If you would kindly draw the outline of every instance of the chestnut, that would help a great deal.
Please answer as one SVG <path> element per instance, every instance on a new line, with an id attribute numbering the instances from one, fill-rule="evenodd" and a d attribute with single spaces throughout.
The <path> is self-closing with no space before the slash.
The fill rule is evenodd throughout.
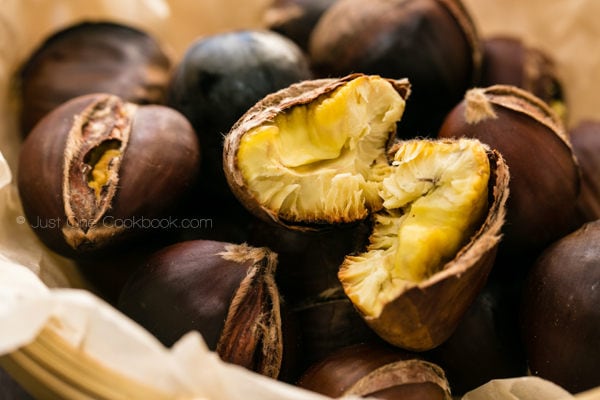
<path id="1" fill-rule="evenodd" d="M 531 269 L 523 290 L 522 316 L 522 331 L 530 373 L 556 383 L 572 393 L 578 393 L 600 385 L 600 373 L 598 369 L 598 361 L 600 357 L 600 313 L 598 305 L 600 301 L 600 253 L 598 245 L 600 238 L 600 220 L 586 224 L 574 232 L 560 239 L 545 249 Z"/>
<path id="2" fill-rule="evenodd" d="M 337 274 L 345 293 L 366 322 L 383 339 L 396 346 L 419 351 L 431 349 L 446 340 L 486 280 L 493 263 L 503 221 L 509 174 L 502 157 L 477 140 L 407 140 L 393 145 L 396 123 L 402 115 L 408 89 L 406 80 L 395 81 L 372 75 L 355 74 L 337 79 L 319 79 L 294 85 L 266 97 L 249 110 L 236 124 L 225 138 L 224 169 L 234 194 L 256 217 L 302 232 L 321 232 L 364 222 L 371 226 L 365 246 L 344 257 Z"/>
<path id="3" fill-rule="evenodd" d="M 254 218 L 249 231 L 249 241 L 250 245 L 268 247 L 277 253 L 279 266 L 276 278 L 280 290 L 290 307 L 303 306 L 312 300 L 320 297 L 325 293 L 341 291 L 341 285 L 337 277 L 337 272 L 345 256 L 363 249 L 367 241 L 370 229 L 369 224 L 365 223 L 359 223 L 346 226 L 337 226 L 319 231 L 302 231 L 281 226 Z"/>
<path id="4" fill-rule="evenodd" d="M 319 20 L 310 38 L 309 55 L 313 68 L 320 77 L 337 77 L 356 72 L 379 75 L 389 78 L 408 78 L 413 88 L 406 115 L 399 124 L 398 134 L 403 138 L 434 136 L 443 118 L 477 80 L 481 64 L 480 42 L 476 27 L 466 8 L 460 0 L 373 0 L 366 2 L 362 0 L 339 0 L 330 7 Z"/>
<path id="5" fill-rule="evenodd" d="M 282 363 L 283 351 L 282 319 L 280 297 L 274 278 L 277 262 L 277 255 L 266 248 L 257 248 L 246 245 L 204 240 L 192 240 L 171 245 L 155 253 L 135 271 L 123 289 L 119 298 L 118 308 L 153 334 L 166 346 L 170 346 L 188 331 L 196 330 L 200 332 L 209 348 L 217 352 L 222 359 L 273 378 L 278 377 Z"/>
<path id="6" fill-rule="evenodd" d="M 473 302 L 450 337 L 438 347 L 427 354 L 428 358 L 443 368 L 450 383 L 454 395 L 462 395 L 494 379 L 498 379 L 525 376 L 527 372 L 526 358 L 521 340 L 519 324 L 520 296 L 522 284 L 520 280 L 513 277 L 502 280 L 490 277 L 486 285 Z M 494 270 L 503 268 L 496 259 Z"/>
<path id="7" fill-rule="evenodd" d="M 266 11 L 263 18 L 266 26 L 270 29 L 283 35 L 291 39 L 304 51 L 308 51 L 308 45 L 311 33 L 321 16 L 336 0 L 274 0 Z"/>
<path id="8" fill-rule="evenodd" d="M 442 369 L 438 366 L 415 355 L 395 348 L 377 343 L 367 343 L 344 347 L 312 365 L 298 380 L 297 385 L 305 389 L 320 393 L 333 398 L 350 395 L 380 399 L 451 400 L 449 384 Z"/>
<path id="9" fill-rule="evenodd" d="M 37 235 L 51 249 L 69 257 L 97 256 L 110 254 L 112 250 L 143 234 L 169 232 L 177 229 L 177 207 L 196 180 L 200 159 L 199 141 L 188 121 L 178 112 L 165 106 L 153 105 L 139 106 L 109 94 L 92 94 L 78 97 L 63 104 L 44 117 L 23 142 L 19 157 L 17 184 L 25 215 Z"/>
<path id="10" fill-rule="evenodd" d="M 229 191 L 223 172 L 222 163 L 223 136 L 245 111 L 266 95 L 294 83 L 311 77 L 307 59 L 299 47 L 289 39 L 275 32 L 259 30 L 238 30 L 201 37 L 188 47 L 181 61 L 176 66 L 170 79 L 167 95 L 167 104 L 179 111 L 191 122 L 203 146 L 203 156 L 200 185 L 197 198 L 202 199 L 203 205 L 213 213 L 239 206 Z"/>
<path id="11" fill-rule="evenodd" d="M 482 72 L 478 86 L 485 87 L 500 84 L 516 86 L 528 91 L 547 103 L 562 119 L 566 121 L 566 101 L 563 91 L 563 86 L 558 74 L 556 63 L 552 57 L 540 48 L 525 43 L 520 37 L 500 35 L 482 38 Z"/>
<path id="12" fill-rule="evenodd" d="M 20 119 L 22 132 L 25 136 L 43 116 L 64 102 L 81 95 L 102 92 L 116 95 L 127 101 L 139 104 L 160 104 L 164 103 L 172 62 L 168 54 L 163 48 L 161 43 L 147 32 L 121 23 L 105 21 L 86 21 L 65 27 L 54 33 L 38 46 L 24 63 L 20 71 L 20 94 L 22 102 Z"/>
<path id="13" fill-rule="evenodd" d="M 478 139 L 501 153 L 509 167 L 511 177 L 509 185 L 510 193 L 507 204 L 507 221 L 503 228 L 504 237 L 499 251 L 505 254 L 511 254 L 517 258 L 530 254 L 536 254 L 553 241 L 578 227 L 576 208 L 580 187 L 580 171 L 562 121 L 546 103 L 529 92 L 510 85 L 494 85 L 489 87 L 469 89 L 463 100 L 447 116 L 438 134 L 438 138 L 453 138 L 466 137 Z"/>
<path id="14" fill-rule="evenodd" d="M 579 164 L 581 172 L 581 189 L 579 198 L 577 204 L 582 221 L 590 222 L 600 218 L 600 181 L 598 178 L 598 171 L 600 171 L 600 121 L 590 119 L 583 120 L 578 123 L 567 132 L 576 158 Z"/>
<path id="15" fill-rule="evenodd" d="M 304 304 L 298 304 L 290 310 L 298 325 L 299 340 L 302 356 L 297 360 L 298 368 L 304 370 L 315 363 L 344 347 L 365 342 L 374 342 L 381 341 L 372 329 L 367 325 L 356 311 L 352 303 L 343 293 L 341 290 L 323 293 L 320 297 L 308 299 Z"/>

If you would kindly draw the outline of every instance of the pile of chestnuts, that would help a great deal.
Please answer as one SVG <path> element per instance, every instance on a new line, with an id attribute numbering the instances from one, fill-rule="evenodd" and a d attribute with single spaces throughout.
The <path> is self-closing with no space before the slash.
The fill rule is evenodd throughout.
<path id="1" fill-rule="evenodd" d="M 600 256 L 595 242 L 600 239 L 599 122 L 589 121 L 570 128 L 564 86 L 552 57 L 518 37 L 482 37 L 474 20 L 461 0 L 278 0 L 265 12 L 264 30 L 240 30 L 199 37 L 177 61 L 149 33 L 114 22 L 83 22 L 54 33 L 25 61 L 19 75 L 22 142 L 17 179 L 22 207 L 33 230 L 48 249 L 76 261 L 94 291 L 170 347 L 187 331 L 199 330 L 210 349 L 227 362 L 332 397 L 353 395 L 385 399 L 451 399 L 494 379 L 531 374 L 546 378 L 574 393 L 600 386 L 596 364 L 600 356 Z"/>

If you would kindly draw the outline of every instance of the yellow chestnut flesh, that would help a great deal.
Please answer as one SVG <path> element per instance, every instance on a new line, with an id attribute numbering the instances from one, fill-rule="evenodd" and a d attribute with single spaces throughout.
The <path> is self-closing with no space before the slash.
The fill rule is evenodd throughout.
<path id="1" fill-rule="evenodd" d="M 394 299 L 408 286 L 424 281 L 440 270 L 446 262 L 454 258 L 459 250 L 471 237 L 480 224 L 487 210 L 488 186 L 490 168 L 486 147 L 476 140 L 461 139 L 453 142 L 417 140 L 402 142 L 394 156 L 391 173 L 383 180 L 380 194 L 383 200 L 384 209 L 375 215 L 375 224 L 366 253 L 347 257 L 339 273 L 347 295 L 362 313 L 370 317 L 378 317 L 386 304 Z"/>
<path id="2" fill-rule="evenodd" d="M 247 132 L 241 139 L 237 155 L 238 164 L 248 188 L 261 204 L 268 208 L 285 220 L 313 223 L 350 222 L 366 218 L 370 211 L 382 208 L 382 201 L 378 194 L 382 179 L 389 168 L 385 150 L 389 143 L 390 133 L 395 131 L 395 126 L 404 111 L 404 100 L 388 81 L 376 76 L 361 76 L 306 105 L 298 105 L 276 116 L 273 120 L 260 125 Z"/>

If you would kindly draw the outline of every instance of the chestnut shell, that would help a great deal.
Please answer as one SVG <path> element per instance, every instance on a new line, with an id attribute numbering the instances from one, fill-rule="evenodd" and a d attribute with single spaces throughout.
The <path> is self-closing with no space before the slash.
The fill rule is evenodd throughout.
<path id="1" fill-rule="evenodd" d="M 163 104 L 165 100 L 166 90 L 171 68 L 171 60 L 169 55 L 155 38 L 146 32 L 124 24 L 106 21 L 86 21 L 66 27 L 52 34 L 31 54 L 22 67 L 19 75 L 22 103 L 21 128 L 24 135 L 28 134 L 42 117 L 61 104 L 75 97 L 87 94 L 101 92 L 111 93 L 136 104 Z"/>
<path id="2" fill-rule="evenodd" d="M 153 254 L 131 276 L 120 294 L 117 308 L 152 332 L 165 346 L 171 346 L 187 332 L 195 330 L 201 333 L 209 349 L 216 351 L 222 359 L 274 378 L 279 375 L 283 356 L 283 336 L 279 293 L 274 280 L 274 275 L 277 264 L 277 255 L 268 249 L 207 240 L 192 240 L 168 246 Z"/>
<path id="3" fill-rule="evenodd" d="M 467 10 L 460 0 L 338 0 L 322 16 L 313 31 L 309 45 L 309 56 L 318 77 L 334 77 L 356 72 L 379 75 L 389 78 L 408 78 L 414 88 L 403 119 L 399 123 L 398 135 L 403 138 L 434 136 L 444 117 L 478 79 L 481 65 L 481 52 L 477 29 Z"/>
<path id="4" fill-rule="evenodd" d="M 576 203 L 580 188 L 580 171 L 561 120 L 547 104 L 529 92 L 510 85 L 495 85 L 485 88 L 471 89 L 464 98 L 447 116 L 438 134 L 439 138 L 462 137 L 476 138 L 502 154 L 510 170 L 510 196 L 507 203 L 507 222 L 502 230 L 505 235 L 500 252 L 516 256 L 536 254 L 553 241 L 577 228 Z"/>
<path id="5" fill-rule="evenodd" d="M 308 104 L 323 95 L 330 93 L 363 74 L 353 74 L 340 78 L 320 79 L 308 80 L 295 84 L 271 94 L 262 99 L 247 111 L 235 124 L 225 138 L 223 153 L 223 168 L 230 188 L 241 204 L 257 217 L 268 223 L 275 223 L 280 226 L 303 231 L 319 230 L 324 226 L 312 225 L 301 225 L 287 222 L 271 210 L 260 204 L 247 188 L 243 175 L 237 165 L 237 153 L 243 136 L 250 130 L 268 121 L 272 120 L 278 115 L 295 106 Z M 395 80 L 386 79 L 405 100 L 411 94 L 410 83 L 405 79 Z M 390 146 L 394 140 L 394 134 L 390 135 Z"/>
<path id="6" fill-rule="evenodd" d="M 583 120 L 569 130 L 568 134 L 572 145 L 573 151 L 578 161 L 581 172 L 581 190 L 577 205 L 582 221 L 589 222 L 600 219 L 600 182 L 598 171 L 600 171 L 600 120 Z"/>
<path id="7" fill-rule="evenodd" d="M 542 253 L 531 270 L 524 288 L 521 321 L 523 335 L 529 366 L 531 373 L 554 382 L 572 393 L 577 393 L 600 385 L 600 373 L 597 366 L 600 355 L 600 251 L 598 245 L 600 241 L 600 221 L 595 221 L 585 225 L 572 233 L 554 243 Z"/>
<path id="8" fill-rule="evenodd" d="M 499 153 L 490 149 L 488 156 L 490 163 L 490 170 L 488 210 L 485 219 L 466 245 L 461 248 L 455 258 L 445 264 L 441 270 L 422 282 L 408 286 L 392 300 L 386 304 L 378 317 L 364 316 L 366 322 L 381 338 L 394 345 L 413 351 L 423 351 L 435 348 L 449 338 L 472 303 L 483 288 L 495 261 L 498 247 L 502 237 L 501 232 L 505 219 L 505 208 L 509 192 L 508 185 L 510 177 L 508 167 Z"/>
<path id="9" fill-rule="evenodd" d="M 159 105 L 137 106 L 133 117 L 127 146 L 122 156 L 118 174 L 118 185 L 109 207 L 99 224 L 99 228 L 111 227 L 111 234 L 104 234 L 75 248 L 66 239 L 62 229 L 69 225 L 65 202 L 63 169 L 66 157 L 79 149 L 66 148 L 71 129 L 84 112 L 96 104 L 114 96 L 106 94 L 91 94 L 72 99 L 51 112 L 40 121 L 23 143 L 20 153 L 17 183 L 25 215 L 39 238 L 52 250 L 69 257 L 83 257 L 105 255 L 143 233 L 164 234 L 167 230 L 149 229 L 143 224 L 134 224 L 143 218 L 146 222 L 162 220 L 169 217 L 176 218 L 177 207 L 195 182 L 200 162 L 200 147 L 195 133 L 187 120 L 175 110 Z"/>
<path id="10" fill-rule="evenodd" d="M 382 399 L 413 399 L 446 400 L 450 399 L 450 389 L 443 370 L 438 366 L 414 354 L 376 342 L 366 342 L 341 348 L 328 356 L 310 366 L 298 380 L 297 385 L 303 388 L 320 393 L 333 398 L 348 395 Z"/>

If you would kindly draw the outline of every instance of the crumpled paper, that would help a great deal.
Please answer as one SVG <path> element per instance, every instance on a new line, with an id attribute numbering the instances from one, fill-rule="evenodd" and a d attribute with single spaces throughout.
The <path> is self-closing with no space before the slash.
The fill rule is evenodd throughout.
<path id="1" fill-rule="evenodd" d="M 39 332 L 52 321 L 60 321 L 59 333 L 70 345 L 132 380 L 147 385 L 178 399 L 318 400 L 324 397 L 257 375 L 239 367 L 224 363 L 208 349 L 198 333 L 189 333 L 170 349 L 164 347 L 146 331 L 83 288 L 85 283 L 71 262 L 48 251 L 37 239 L 25 222 L 13 178 L 20 144 L 16 121 L 19 105 L 16 99 L 13 75 L 27 55 L 52 31 L 77 20 L 109 18 L 143 28 L 162 40 L 177 61 L 191 42 L 199 36 L 229 29 L 260 27 L 263 10 L 270 0 L 128 0 L 92 0 L 83 2 L 78 0 L 3 0 L 0 9 L 0 327 L 0 357 L 34 341 Z M 483 34 L 512 33 L 523 35 L 528 41 L 545 49 L 557 59 L 567 87 L 571 125 L 583 118 L 599 117 L 600 91 L 593 89 L 595 76 L 600 76 L 600 53 L 590 51 L 600 36 L 600 27 L 593 18 L 600 13 L 600 3 L 589 0 L 522 1 L 514 0 L 465 0 Z M 466 395 L 463 400 L 493 399 L 520 400 L 539 398 L 569 399 L 573 397 L 551 383 L 537 378 L 525 377 L 514 380 L 496 380 Z M 556 397 L 531 397 L 531 393 L 555 393 Z"/>

